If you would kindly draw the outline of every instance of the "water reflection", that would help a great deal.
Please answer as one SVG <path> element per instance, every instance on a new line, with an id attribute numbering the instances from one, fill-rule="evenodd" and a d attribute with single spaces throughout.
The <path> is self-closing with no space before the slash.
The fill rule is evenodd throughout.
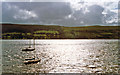
<path id="1" fill-rule="evenodd" d="M 119 68 L 118 65 L 118 40 L 36 40 L 36 51 L 27 53 L 21 51 L 21 49 L 28 46 L 28 40 L 21 41 L 17 41 L 17 40 L 15 41 L 3 41 L 3 58 L 4 58 L 3 62 L 4 66 L 3 67 L 3 71 L 4 73 L 9 72 L 16 73 L 14 72 L 31 73 L 37 73 L 35 72 L 44 73 L 118 73 Z M 41 59 L 41 61 L 40 62 L 36 64 L 32 64 L 28 65 L 23 64 L 24 59 L 29 56 L 34 56 L 35 54 L 37 58 Z"/>

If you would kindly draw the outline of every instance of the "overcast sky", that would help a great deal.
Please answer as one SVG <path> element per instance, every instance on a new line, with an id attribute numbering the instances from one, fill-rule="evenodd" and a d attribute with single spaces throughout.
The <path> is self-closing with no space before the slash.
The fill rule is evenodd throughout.
<path id="1" fill-rule="evenodd" d="M 63 26 L 74 26 L 91 25 L 97 24 L 106 25 L 113 25 L 118 23 L 118 2 L 116 0 L 112 2 L 93 2 L 95 1 L 91 2 L 74 0 L 71 0 L 67 2 L 36 2 L 32 0 L 30 1 L 32 2 L 3 2 L 2 5 L 2 22 L 17 23 L 27 23 L 44 24 L 48 24 L 50 25 L 55 24 Z"/>

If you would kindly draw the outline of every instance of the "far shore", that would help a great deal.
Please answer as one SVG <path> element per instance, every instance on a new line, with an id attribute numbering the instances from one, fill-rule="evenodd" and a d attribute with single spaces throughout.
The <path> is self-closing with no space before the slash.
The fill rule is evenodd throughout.
<path id="1" fill-rule="evenodd" d="M 61 40 L 60 39 L 64 40 L 62 39 L 71 39 L 69 40 L 74 39 L 120 39 L 120 26 L 97 26 L 99 25 L 94 26 L 90 26 L 74 27 L 67 27 L 55 25 L 30 25 L 18 24 L 20 25 L 16 24 L 2 24 L 2 39 L 21 39 L 21 40 L 25 39 L 23 40 L 28 39 L 46 39 L 50 40 L 55 39 Z"/>

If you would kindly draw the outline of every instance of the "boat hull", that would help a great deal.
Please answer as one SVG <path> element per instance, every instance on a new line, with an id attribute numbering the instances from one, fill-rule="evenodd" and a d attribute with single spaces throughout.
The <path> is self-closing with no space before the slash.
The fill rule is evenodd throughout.
<path id="1" fill-rule="evenodd" d="M 22 49 L 22 51 L 34 51 L 36 49 L 34 48 L 24 48 L 26 49 Z"/>
<path id="2" fill-rule="evenodd" d="M 25 65 L 30 64 L 34 64 L 40 62 L 40 60 L 31 60 L 27 61 L 24 61 L 24 63 Z"/>

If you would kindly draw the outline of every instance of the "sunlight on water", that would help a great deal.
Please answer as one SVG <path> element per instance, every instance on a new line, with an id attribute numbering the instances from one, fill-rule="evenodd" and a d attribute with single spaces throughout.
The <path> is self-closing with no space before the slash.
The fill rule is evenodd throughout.
<path id="1" fill-rule="evenodd" d="M 3 73 L 35 73 L 33 72 L 38 73 L 118 73 L 119 68 L 118 63 L 118 40 L 35 40 L 35 51 L 31 52 L 22 52 L 22 49 L 29 46 L 29 40 L 7 40 L 3 40 Z M 41 61 L 40 62 L 36 64 L 32 64 L 26 65 L 23 63 L 24 59 L 28 57 L 34 57 L 34 56 L 39 59 L 41 59 Z M 33 45 L 33 41 L 31 45 L 32 47 Z"/>

